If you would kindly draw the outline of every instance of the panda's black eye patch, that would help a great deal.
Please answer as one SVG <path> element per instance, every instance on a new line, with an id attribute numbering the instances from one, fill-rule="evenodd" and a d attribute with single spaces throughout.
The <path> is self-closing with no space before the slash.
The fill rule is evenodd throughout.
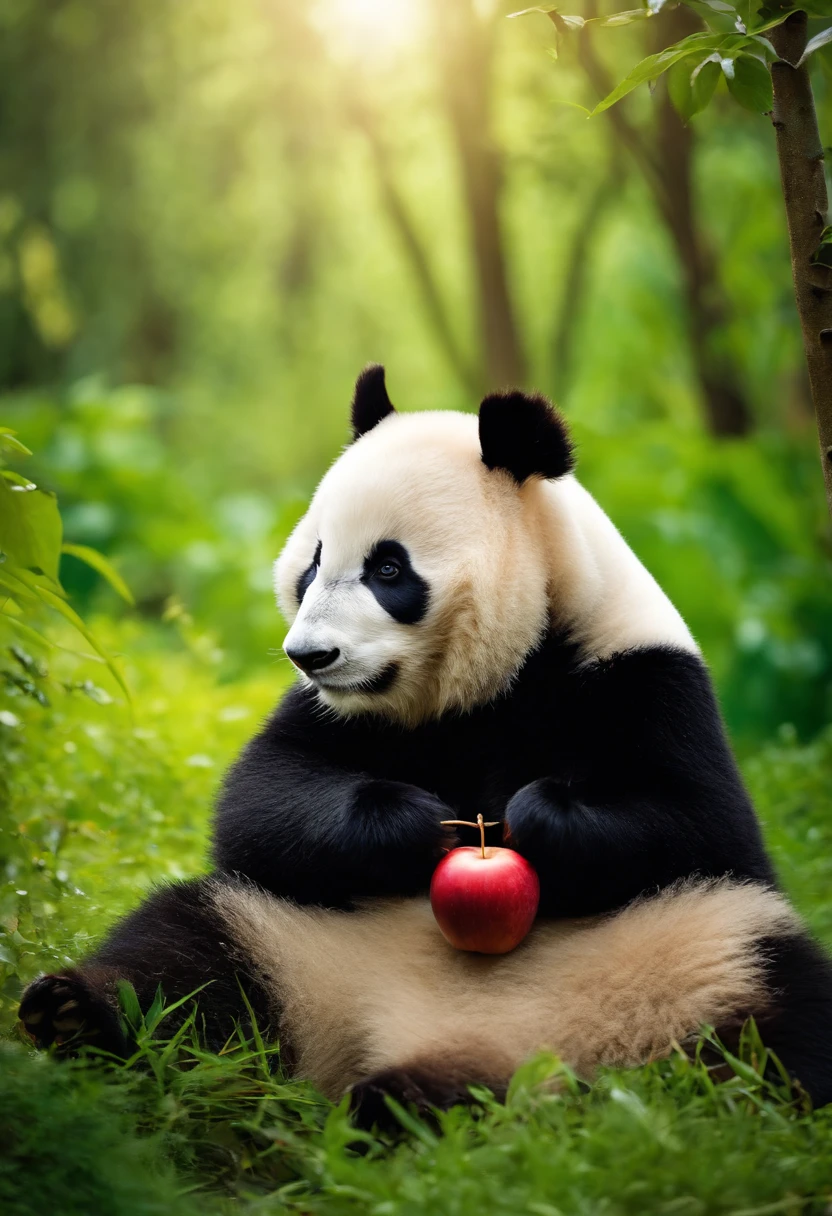
<path id="1" fill-rule="evenodd" d="M 296 596 L 299 604 L 301 603 L 307 590 L 313 581 L 319 568 L 322 549 L 322 543 L 319 539 L 313 557 L 312 562 L 300 576 L 296 585 Z"/>
<path id="2" fill-rule="evenodd" d="M 365 559 L 361 578 L 374 595 L 381 606 L 396 620 L 404 624 L 415 624 L 425 616 L 429 602 L 429 588 L 427 582 L 414 570 L 407 550 L 400 542 L 393 540 L 384 540 L 377 543 Z"/>

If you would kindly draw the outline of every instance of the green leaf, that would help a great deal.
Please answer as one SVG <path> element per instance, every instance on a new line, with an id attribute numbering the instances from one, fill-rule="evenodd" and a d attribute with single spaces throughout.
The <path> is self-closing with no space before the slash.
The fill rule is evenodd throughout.
<path id="1" fill-rule="evenodd" d="M 132 703 L 131 695 L 123 676 L 113 659 L 98 642 L 82 620 L 67 603 L 41 584 L 33 581 L 32 588 L 41 600 L 63 616 L 85 639 L 102 658 L 116 681 L 124 693 L 128 703 Z"/>
<path id="2" fill-rule="evenodd" d="M 832 227 L 827 226 L 822 231 L 818 248 L 812 256 L 811 260 L 814 264 L 818 264 L 826 266 L 832 266 Z"/>
<path id="3" fill-rule="evenodd" d="M 567 33 L 573 29 L 581 29 L 587 23 L 583 17 L 579 15 L 563 15 L 554 9 L 548 12 L 547 15 L 560 33 Z"/>
<path id="4" fill-rule="evenodd" d="M 688 121 L 705 108 L 711 100 L 722 71 L 719 53 L 715 53 L 698 62 L 696 58 L 688 58 L 672 66 L 667 75 L 668 90 L 672 103 L 684 121 Z"/>
<path id="5" fill-rule="evenodd" d="M 37 489 L 36 484 L 19 474 L 9 469 L 0 469 L 0 476 L 13 485 L 21 487 L 24 490 L 29 491 Z"/>
<path id="6" fill-rule="evenodd" d="M 0 447 L 4 447 L 22 455 L 29 456 L 33 454 L 25 445 L 16 438 L 16 432 L 6 427 L 0 427 Z"/>
<path id="7" fill-rule="evenodd" d="M 419 1140 L 429 1149 L 434 1150 L 439 1142 L 438 1138 L 425 1122 L 405 1109 L 402 1105 L 389 1095 L 385 1093 L 384 1098 L 385 1103 L 405 1130 Z"/>
<path id="8" fill-rule="evenodd" d="M 36 596 L 30 588 L 18 577 L 19 573 L 11 563 L 5 563 L 0 568 L 0 589 L 4 589 L 7 593 L 17 601 L 25 602 L 27 601 L 36 602 Z"/>
<path id="9" fill-rule="evenodd" d="M 20 636 L 31 644 L 38 646 L 42 646 L 48 649 L 54 648 L 54 644 L 49 639 L 14 616 L 7 612 L 0 610 L 0 617 L 11 625 Z"/>
<path id="10" fill-rule="evenodd" d="M 654 15 L 652 11 L 648 8 L 634 9 L 612 14 L 606 17 L 590 19 L 602 27 L 616 27 L 628 25 L 634 22 L 647 19 Z"/>
<path id="11" fill-rule="evenodd" d="M 537 6 L 513 12 L 506 16 L 510 19 L 535 14 L 546 15 L 561 32 L 565 32 L 572 28 L 580 29 L 589 24 L 595 24 L 605 27 L 625 26 L 637 21 L 648 19 L 658 10 L 651 7 L 627 10 L 606 16 L 586 19 L 581 16 L 561 14 L 557 6 Z"/>
<path id="12" fill-rule="evenodd" d="M 764 1081 L 759 1072 L 750 1064 L 742 1060 L 735 1056 L 723 1047 L 723 1053 L 726 1061 L 737 1076 L 747 1083 L 756 1086 L 764 1084 Z"/>
<path id="13" fill-rule="evenodd" d="M 672 66 L 667 73 L 667 86 L 670 99 L 679 116 L 686 122 L 694 115 L 694 104 L 691 72 L 693 65 L 692 61 L 688 58 Z"/>
<path id="14" fill-rule="evenodd" d="M 746 49 L 752 54 L 756 54 L 758 58 L 762 58 L 770 64 L 776 62 L 779 57 L 773 45 L 769 39 L 762 37 L 759 33 L 755 33 L 746 40 Z"/>
<path id="15" fill-rule="evenodd" d="M 745 28 L 737 8 L 726 0 L 682 0 L 688 7 L 698 14 L 714 32 L 725 33 L 733 31 L 745 34 Z"/>
<path id="16" fill-rule="evenodd" d="M 41 571 L 59 585 L 59 559 L 62 536 L 62 526 L 55 495 L 39 490 L 28 490 L 9 484 L 4 478 L 0 478 L 0 547 L 17 565 L 36 572 Z"/>
<path id="17" fill-rule="evenodd" d="M 694 115 L 705 109 L 711 100 L 722 74 L 721 63 L 718 56 L 709 57 L 692 73 L 693 111 Z"/>
<path id="18" fill-rule="evenodd" d="M 24 622 L 18 617 L 0 607 L 0 617 L 10 625 L 20 636 L 31 644 L 40 645 L 48 649 L 58 649 L 88 662 L 104 664 L 104 660 L 98 655 L 80 651 L 61 645 L 42 634 Z"/>
<path id="19" fill-rule="evenodd" d="M 144 1023 L 148 1034 L 152 1034 L 161 1016 L 164 1006 L 164 996 L 161 984 L 158 984 L 153 1001 L 145 1016 Z"/>
<path id="20" fill-rule="evenodd" d="M 516 1106 L 523 1096 L 531 1092 L 537 1091 L 567 1070 L 558 1056 L 550 1052 L 543 1051 L 523 1062 L 515 1072 L 509 1084 L 505 1101 L 506 1106 L 510 1108 Z"/>
<path id="21" fill-rule="evenodd" d="M 693 34 L 661 52 L 647 57 L 638 64 L 592 111 L 592 116 L 602 113 L 643 83 L 655 81 L 675 64 L 700 51 L 704 56 L 714 51 L 719 51 L 724 54 L 746 43 L 748 39 L 741 35 Z"/>
<path id="22" fill-rule="evenodd" d="M 135 601 L 125 581 L 104 555 L 89 546 L 64 543 L 60 552 L 74 557 L 85 563 L 99 573 L 128 604 L 134 605 Z"/>
<path id="23" fill-rule="evenodd" d="M 534 6 L 521 10 L 515 11 L 511 13 L 507 14 L 507 19 L 512 19 L 529 15 L 540 14 L 548 16 L 549 13 L 556 10 L 556 6 Z"/>
<path id="24" fill-rule="evenodd" d="M 802 10 L 811 16 L 830 16 L 830 5 L 829 0 L 798 0 L 794 3 L 787 0 L 771 0 L 771 2 L 760 5 L 757 14 L 758 19 L 767 23 L 769 27 L 783 22 L 791 13 Z"/>
<path id="25" fill-rule="evenodd" d="M 771 75 L 766 65 L 757 58 L 746 54 L 740 54 L 733 61 L 733 74 L 725 73 L 729 90 L 736 100 L 745 108 L 756 113 L 766 114 L 772 110 L 773 102 Z"/>
<path id="26" fill-rule="evenodd" d="M 798 67 L 802 66 L 811 55 L 824 46 L 832 42 L 832 25 L 830 27 L 816 35 L 808 41 L 804 51 L 798 63 Z"/>
<path id="27" fill-rule="evenodd" d="M 562 15 L 556 6 L 537 6 L 507 14 L 509 19 L 538 13 L 547 16 L 553 23 L 559 31 L 564 32 L 571 28 L 581 28 L 587 23 L 583 17 L 576 15 Z"/>
<path id="28" fill-rule="evenodd" d="M 142 1024 L 142 1016 L 141 1009 L 135 989 L 129 981 L 121 979 L 117 981 L 117 990 L 120 1009 L 132 1030 L 138 1030 Z"/>

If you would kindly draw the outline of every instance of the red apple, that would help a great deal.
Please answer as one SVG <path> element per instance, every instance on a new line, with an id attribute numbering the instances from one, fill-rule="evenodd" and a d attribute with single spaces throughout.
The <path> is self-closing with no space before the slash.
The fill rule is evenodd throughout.
<path id="1" fill-rule="evenodd" d="M 482 834 L 479 847 L 459 847 L 450 851 L 437 866 L 431 882 L 430 897 L 433 913 L 445 938 L 457 949 L 499 955 L 511 951 L 526 937 L 534 921 L 539 901 L 539 881 L 535 870 L 523 856 L 510 848 L 484 847 L 485 825 L 481 814 L 476 820 Z M 466 821 L 446 821 L 462 825 Z"/>

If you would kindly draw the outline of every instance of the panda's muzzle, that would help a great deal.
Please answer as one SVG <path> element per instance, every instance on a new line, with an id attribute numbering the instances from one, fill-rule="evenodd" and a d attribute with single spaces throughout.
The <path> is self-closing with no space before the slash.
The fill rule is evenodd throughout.
<path id="1" fill-rule="evenodd" d="M 292 648 L 286 648 L 286 653 L 291 662 L 302 671 L 307 674 L 318 673 L 330 667 L 340 657 L 340 649 L 336 648 L 328 650 L 315 649 L 303 650 Z"/>

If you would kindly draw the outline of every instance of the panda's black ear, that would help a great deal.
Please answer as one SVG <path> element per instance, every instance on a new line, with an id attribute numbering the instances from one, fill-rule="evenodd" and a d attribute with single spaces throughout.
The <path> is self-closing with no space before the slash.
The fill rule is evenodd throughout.
<path id="1" fill-rule="evenodd" d="M 483 461 L 489 469 L 502 469 L 510 473 L 519 485 L 534 476 L 549 479 L 558 478 L 573 470 L 575 462 L 573 447 L 565 422 L 549 401 L 541 395 L 515 391 L 489 395 L 482 401 L 479 411 L 479 434 Z"/>
<path id="2" fill-rule="evenodd" d="M 354 439 L 357 439 L 377 425 L 382 419 L 395 411 L 387 393 L 385 382 L 385 371 L 383 366 L 378 364 L 370 364 L 362 371 L 356 382 L 352 404 L 351 419 Z"/>

